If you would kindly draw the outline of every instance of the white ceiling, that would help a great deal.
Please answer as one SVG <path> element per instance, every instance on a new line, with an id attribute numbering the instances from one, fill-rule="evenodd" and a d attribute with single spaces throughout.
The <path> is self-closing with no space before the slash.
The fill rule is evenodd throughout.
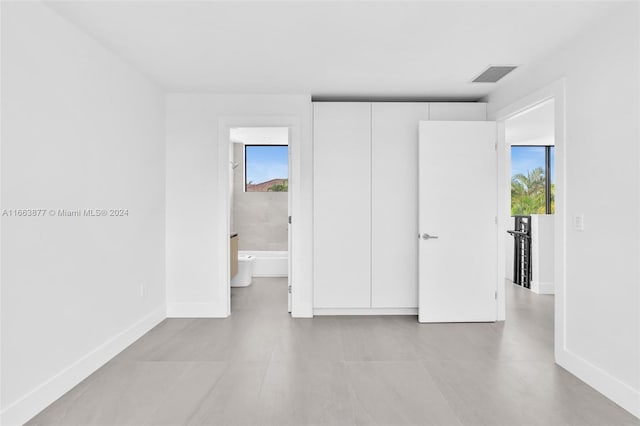
<path id="1" fill-rule="evenodd" d="M 168 91 L 206 91 L 220 93 L 310 94 L 320 97 L 397 97 L 435 99 L 478 99 L 494 89 L 496 84 L 473 84 L 469 81 L 490 64 L 514 64 L 526 66 L 568 40 L 616 4 L 606 1 L 487 2 L 483 1 L 417 2 L 346 1 L 322 2 L 296 1 L 292 2 L 132 1 L 74 1 L 70 2 L 47 2 L 53 9 L 104 44 Z"/>

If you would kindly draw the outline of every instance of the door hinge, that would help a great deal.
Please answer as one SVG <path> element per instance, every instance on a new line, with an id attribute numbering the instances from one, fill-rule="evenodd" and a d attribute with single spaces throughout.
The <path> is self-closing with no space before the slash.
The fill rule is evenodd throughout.
<path id="1" fill-rule="evenodd" d="M 292 292 L 292 285 L 288 285 L 288 293 L 291 294 Z"/>
<path id="2" fill-rule="evenodd" d="M 292 222 L 292 217 L 290 216 L 288 216 L 288 223 L 291 224 Z"/>
<path id="3" fill-rule="evenodd" d="M 497 300 L 497 291 L 498 290 L 494 291 L 494 299 Z"/>
<path id="4" fill-rule="evenodd" d="M 498 220 L 497 216 L 494 216 L 494 223 L 497 224 L 498 224 Z"/>
<path id="5" fill-rule="evenodd" d="M 494 150 L 497 151 L 498 145 L 497 141 L 495 142 L 494 143 Z"/>

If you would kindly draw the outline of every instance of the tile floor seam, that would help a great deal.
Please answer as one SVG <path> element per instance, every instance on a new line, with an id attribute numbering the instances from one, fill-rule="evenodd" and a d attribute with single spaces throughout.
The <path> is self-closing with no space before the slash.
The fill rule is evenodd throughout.
<path id="1" fill-rule="evenodd" d="M 430 378 L 438 392 L 441 396 L 456 418 L 458 422 L 458 426 L 465 426 L 462 420 L 459 415 L 451 404 L 450 400 L 446 396 L 443 392 L 438 382 L 424 364 L 424 362 L 419 362 L 421 367 Z"/>

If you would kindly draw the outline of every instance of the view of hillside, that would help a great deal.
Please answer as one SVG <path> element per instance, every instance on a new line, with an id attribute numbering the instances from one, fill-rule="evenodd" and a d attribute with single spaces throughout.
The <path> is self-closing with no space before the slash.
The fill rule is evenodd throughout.
<path id="1" fill-rule="evenodd" d="M 275 179 L 271 179 L 265 182 L 257 183 L 247 182 L 246 187 L 246 192 L 288 192 L 288 179 L 277 178 Z"/>
<path id="2" fill-rule="evenodd" d="M 284 145 L 245 145 L 245 192 L 288 192 L 288 146 Z"/>

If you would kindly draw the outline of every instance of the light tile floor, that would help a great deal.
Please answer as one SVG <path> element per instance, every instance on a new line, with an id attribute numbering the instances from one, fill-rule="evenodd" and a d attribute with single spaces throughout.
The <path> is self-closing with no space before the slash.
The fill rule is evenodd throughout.
<path id="1" fill-rule="evenodd" d="M 279 426 L 324 425 L 538 425 L 543 426 L 566 425 L 640 425 L 640 421 L 561 368 L 553 363 L 553 297 L 536 295 L 507 283 L 508 321 L 491 324 L 418 324 L 415 317 L 317 317 L 313 319 L 291 319 L 286 310 L 286 279 L 256 279 L 250 288 L 232 288 L 232 317 L 225 319 L 167 319 L 30 421 L 27 425 L 275 425 Z"/>

